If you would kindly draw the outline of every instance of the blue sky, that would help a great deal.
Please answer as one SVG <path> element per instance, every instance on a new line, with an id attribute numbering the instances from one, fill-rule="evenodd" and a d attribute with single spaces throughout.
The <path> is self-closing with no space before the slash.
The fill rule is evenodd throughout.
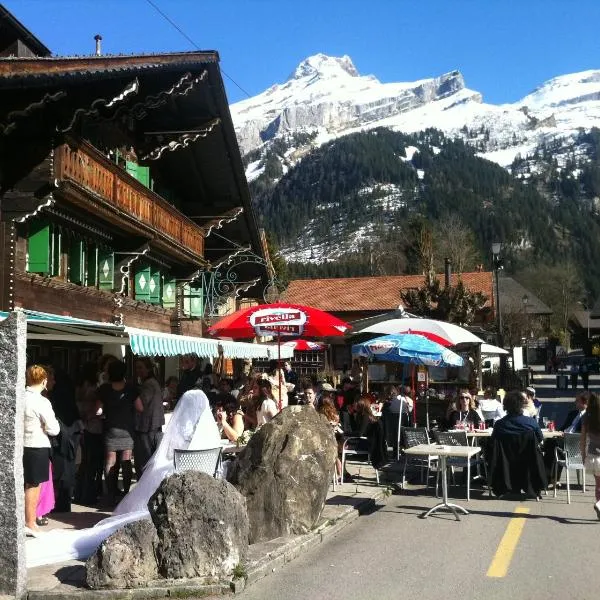
<path id="1" fill-rule="evenodd" d="M 600 67 L 600 0 L 196 0 L 152 0 L 203 49 L 215 49 L 220 52 L 223 70 L 252 96 L 274 83 L 284 81 L 302 59 L 318 52 L 334 55 L 349 54 L 362 74 L 374 74 L 382 81 L 408 81 L 438 75 L 454 69 L 462 70 L 468 87 L 483 92 L 485 101 L 497 103 L 515 101 L 549 78 L 566 73 Z M 0 0 L 56 54 L 84 54 L 93 52 L 93 34 L 101 33 L 106 54 L 190 50 L 191 44 L 144 0 Z M 225 79 L 230 101 L 242 99 L 246 95 L 230 81 Z"/>

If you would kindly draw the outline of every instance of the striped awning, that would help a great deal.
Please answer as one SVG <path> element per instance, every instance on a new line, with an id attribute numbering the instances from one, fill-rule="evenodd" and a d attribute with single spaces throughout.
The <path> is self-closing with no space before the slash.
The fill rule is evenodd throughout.
<path id="1" fill-rule="evenodd" d="M 194 354 L 202 358 L 216 359 L 221 348 L 224 357 L 234 359 L 269 359 L 278 358 L 277 344 L 261 344 L 179 335 L 123 326 L 37 311 L 24 310 L 28 324 L 28 340 L 40 340 L 68 342 L 84 342 L 102 344 L 113 344 L 130 345 L 132 352 L 139 356 L 163 356 L 167 357 Z M 290 358 L 294 353 L 282 345 L 281 350 L 281 359 Z M 0 312 L 0 322 L 10 313 Z"/>
<path id="2" fill-rule="evenodd" d="M 130 327 L 125 327 L 125 332 L 128 336 L 130 345 L 133 353 L 140 356 L 179 356 L 189 354 L 194 354 L 200 357 L 207 358 L 216 358 L 219 354 L 219 342 L 216 340 L 158 332 Z"/>

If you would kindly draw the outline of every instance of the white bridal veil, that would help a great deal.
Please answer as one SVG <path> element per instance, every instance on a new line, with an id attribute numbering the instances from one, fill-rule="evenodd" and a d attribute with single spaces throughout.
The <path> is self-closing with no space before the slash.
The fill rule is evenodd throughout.
<path id="1" fill-rule="evenodd" d="M 148 517 L 147 503 L 164 478 L 173 472 L 173 449 L 197 449 L 214 448 L 221 443 L 217 426 L 213 418 L 206 395 L 201 390 L 190 390 L 181 397 L 165 430 L 161 444 L 147 465 L 140 480 L 124 498 L 117 507 L 112 517 L 102 520 L 94 527 L 81 530 L 51 530 L 37 538 L 28 538 L 26 545 L 26 561 L 28 567 L 57 563 L 73 559 L 84 559 L 91 555 L 101 542 L 114 532 L 128 523 Z"/>

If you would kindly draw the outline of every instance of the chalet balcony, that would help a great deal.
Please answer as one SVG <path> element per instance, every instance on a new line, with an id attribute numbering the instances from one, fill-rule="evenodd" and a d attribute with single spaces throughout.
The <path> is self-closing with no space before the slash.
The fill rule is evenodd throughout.
<path id="1" fill-rule="evenodd" d="M 204 253 L 204 233 L 199 226 L 185 216 L 158 195 L 138 181 L 88 143 L 83 141 L 78 141 L 73 144 L 64 144 L 55 149 L 54 162 L 55 177 L 58 183 L 64 182 L 71 183 L 90 192 L 107 204 L 124 213 L 141 225 L 151 229 L 161 237 L 174 242 L 201 259 Z"/>

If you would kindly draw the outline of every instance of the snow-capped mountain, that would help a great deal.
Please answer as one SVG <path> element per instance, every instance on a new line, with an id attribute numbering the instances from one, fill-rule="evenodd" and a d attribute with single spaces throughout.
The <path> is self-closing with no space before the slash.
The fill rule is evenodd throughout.
<path id="1" fill-rule="evenodd" d="M 307 150 L 294 141 L 294 136 L 305 133 L 304 146 L 314 147 L 345 134 L 381 126 L 409 133 L 435 128 L 453 137 L 461 137 L 476 148 L 481 155 L 503 166 L 509 166 L 517 155 L 528 156 L 544 143 L 570 148 L 577 134 L 594 126 L 600 126 L 600 69 L 557 77 L 545 83 L 523 99 L 512 104 L 496 105 L 485 103 L 481 93 L 467 88 L 460 72 L 455 71 L 433 78 L 407 83 L 382 83 L 373 75 L 361 76 L 349 57 L 332 57 L 319 54 L 303 60 L 285 83 L 274 85 L 260 94 L 232 105 L 231 110 L 242 152 L 246 154 L 279 139 L 287 140 L 290 165 Z M 254 180 L 262 171 L 260 161 L 249 164 L 248 177 Z"/>

